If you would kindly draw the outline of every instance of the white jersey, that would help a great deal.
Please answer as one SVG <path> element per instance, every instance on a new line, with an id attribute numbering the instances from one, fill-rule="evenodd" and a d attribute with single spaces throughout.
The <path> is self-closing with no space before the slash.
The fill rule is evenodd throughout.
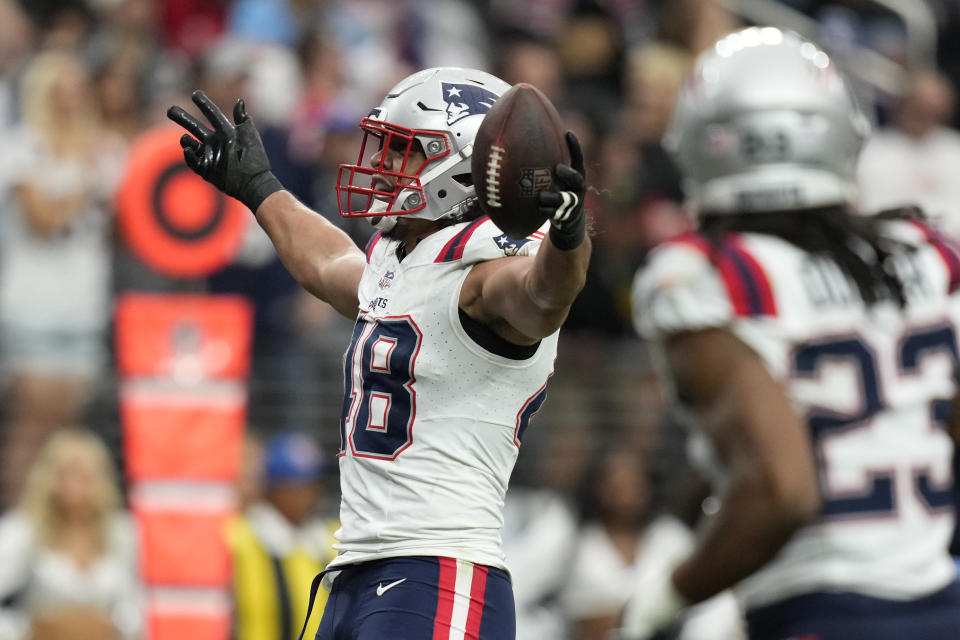
<path id="1" fill-rule="evenodd" d="M 883 232 L 913 247 L 897 254 L 896 266 L 906 286 L 908 305 L 902 310 L 892 302 L 865 307 L 855 286 L 832 261 L 811 256 L 779 238 L 755 234 L 730 234 L 716 247 L 697 234 L 688 234 L 657 249 L 635 283 L 635 322 L 642 335 L 655 341 L 682 331 L 726 326 L 757 353 L 775 379 L 779 380 L 810 429 L 822 495 L 822 512 L 814 523 L 797 532 L 774 559 L 736 588 L 747 609 L 802 593 L 843 590 L 902 601 L 937 591 L 957 576 L 947 548 L 954 521 L 950 490 L 952 442 L 945 431 L 945 411 L 956 390 L 958 297 L 952 293 L 960 286 L 960 256 L 951 242 L 923 224 L 900 221 L 888 223 Z"/>
<path id="2" fill-rule="evenodd" d="M 448 227 L 425 238 L 401 262 L 397 256 L 397 242 L 376 234 L 367 245 L 368 264 L 358 288 L 361 309 L 344 362 L 346 392 L 341 427 L 340 476 L 342 494 L 341 528 L 337 533 L 339 554 L 330 567 L 385 557 L 416 555 L 447 556 L 505 569 L 500 535 L 503 501 L 525 427 L 544 401 L 556 354 L 556 332 L 533 347 L 508 348 L 487 330 L 461 315 L 458 304 L 461 287 L 473 264 L 512 255 L 534 255 L 544 234 L 539 231 L 523 240 L 510 239 L 485 217 Z"/>

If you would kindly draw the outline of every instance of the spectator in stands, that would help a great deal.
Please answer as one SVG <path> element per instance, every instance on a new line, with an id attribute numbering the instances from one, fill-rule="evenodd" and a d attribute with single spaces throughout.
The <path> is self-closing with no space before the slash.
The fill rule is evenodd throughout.
<path id="1" fill-rule="evenodd" d="M 517 38 L 509 41 L 499 49 L 497 62 L 498 76 L 511 84 L 524 82 L 532 84 L 542 91 L 551 101 L 562 106 L 565 89 L 562 61 L 557 48 L 551 42 L 532 38 Z"/>
<path id="2" fill-rule="evenodd" d="M 632 176 L 636 233 L 622 227 L 612 235 L 631 238 L 637 243 L 633 254 L 641 256 L 658 243 L 690 229 L 691 221 L 682 207 L 683 197 L 680 172 L 660 144 L 669 124 L 676 96 L 692 62 L 689 54 L 672 45 L 652 44 L 631 51 L 627 62 L 625 94 L 625 126 L 635 145 L 638 163 Z M 608 177 L 611 172 L 616 175 L 616 158 L 608 158 Z"/>
<path id="3" fill-rule="evenodd" d="M 644 576 L 658 571 L 673 559 L 684 555 L 692 543 L 692 532 L 677 519 L 668 515 L 658 515 L 652 500 L 652 488 L 645 459 L 630 450 L 622 448 L 601 453 L 595 461 L 596 471 L 586 476 L 591 479 L 582 504 L 585 518 L 564 598 L 568 613 L 573 618 L 580 640 L 605 640 L 619 625 L 620 614 L 633 585 Z M 739 612 L 731 594 L 724 594 L 705 603 L 696 611 L 691 611 L 676 637 L 681 640 L 735 640 L 743 637 Z"/>
<path id="4" fill-rule="evenodd" d="M 238 510 L 242 512 L 251 506 L 263 500 L 265 466 L 264 461 L 265 454 L 263 444 L 260 438 L 248 430 L 244 438 L 240 453 L 240 459 L 238 473 L 235 484 Z"/>
<path id="5" fill-rule="evenodd" d="M 892 125 L 879 129 L 869 138 L 861 155 L 858 174 L 862 211 L 869 212 L 909 205 L 918 205 L 946 231 L 956 238 L 960 238 L 960 182 L 956 178 L 956 167 L 960 162 L 960 134 L 948 125 L 952 120 L 956 98 L 954 89 L 946 77 L 935 71 L 920 71 L 911 77 Z"/>
<path id="6" fill-rule="evenodd" d="M 146 129 L 147 94 L 145 51 L 131 44 L 124 44 L 119 41 L 113 41 L 102 45 L 92 70 L 92 77 L 95 95 L 104 125 L 123 140 L 129 142 L 133 140 Z"/>
<path id="7" fill-rule="evenodd" d="M 70 428 L 56 432 L 45 443 L 29 472 L 20 505 L 0 518 L 0 636 L 8 640 L 60 640 L 78 638 L 89 640 L 131 640 L 142 637 L 142 592 L 137 574 L 136 541 L 131 520 L 121 508 L 121 494 L 109 451 L 98 436 L 84 429 Z"/>
<path id="8" fill-rule="evenodd" d="M 678 0 L 659 3 L 657 19 L 657 39 L 661 42 L 679 47 L 693 57 L 712 46 L 719 38 L 740 26 L 740 19 L 725 7 L 725 3 L 718 0 Z"/>
<path id="9" fill-rule="evenodd" d="M 289 640 L 296 637 L 306 615 L 311 581 L 335 554 L 333 533 L 339 526 L 335 520 L 322 519 L 318 514 L 323 505 L 324 492 L 322 482 L 326 469 L 321 451 L 311 438 L 299 432 L 285 432 L 270 438 L 263 448 L 263 497 L 249 505 L 230 526 L 228 537 L 233 557 L 236 640 Z M 316 633 L 327 592 L 321 589 L 304 637 L 312 638 Z M 256 476 L 256 470 L 248 468 L 245 473 L 250 477 Z M 247 460 L 254 463 L 259 459 L 254 455 Z"/>
<path id="10" fill-rule="evenodd" d="M 93 30 L 95 19 L 94 8 L 84 0 L 32 0 L 25 2 L 21 0 L 21 4 L 38 28 L 43 48 L 77 51 L 83 46 Z"/>
<path id="11" fill-rule="evenodd" d="M 12 125 L 19 119 L 19 106 L 16 101 L 18 76 L 27 59 L 33 44 L 34 26 L 19 2 L 15 0 L 0 0 L 0 132 Z"/>
<path id="12" fill-rule="evenodd" d="M 227 21 L 227 14 L 230 3 L 225 0 L 164 0 L 159 2 L 160 10 L 160 29 L 163 35 L 162 39 L 165 47 L 182 52 L 193 59 L 199 56 L 224 33 Z"/>
<path id="13" fill-rule="evenodd" d="M 856 47 L 865 47 L 873 50 L 888 58 L 906 66 L 910 63 L 906 24 L 898 11 L 885 3 L 860 0 L 780 0 L 812 18 L 818 23 L 817 39 L 835 57 L 843 57 Z M 934 11 L 921 5 L 916 11 Z M 929 3 L 915 3 L 920 5 L 936 3 L 936 1 Z"/>
<path id="14" fill-rule="evenodd" d="M 525 434 L 524 453 L 519 459 L 505 497 L 503 526 L 501 534 L 507 563 L 511 570 L 517 617 L 516 638 L 566 640 L 572 637 L 569 622 L 561 598 L 571 570 L 570 562 L 578 537 L 578 524 L 574 496 L 583 472 L 583 451 L 590 446 L 584 434 L 563 433 L 564 426 L 553 423 L 545 430 L 539 429 Z"/>
<path id="15" fill-rule="evenodd" d="M 9 396 L 6 405 L 7 422 L 2 481 L 8 504 L 19 492 L 24 473 L 40 443 L 54 429 L 77 422 L 105 364 L 107 329 L 110 317 L 111 289 L 110 199 L 122 169 L 124 143 L 103 130 L 86 67 L 68 52 L 52 51 L 36 56 L 24 74 L 22 89 L 22 124 L 3 142 L 8 170 L 0 173 L 0 200 L 4 221 L 0 252 L 0 340 Z"/>

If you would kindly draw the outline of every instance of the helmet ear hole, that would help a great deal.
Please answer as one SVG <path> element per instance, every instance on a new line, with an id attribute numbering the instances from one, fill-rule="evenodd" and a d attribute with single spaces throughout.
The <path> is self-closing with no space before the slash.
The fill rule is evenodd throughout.
<path id="1" fill-rule="evenodd" d="M 445 189 L 440 189 L 437 194 L 439 198 L 445 198 L 447 195 L 447 193 Z"/>

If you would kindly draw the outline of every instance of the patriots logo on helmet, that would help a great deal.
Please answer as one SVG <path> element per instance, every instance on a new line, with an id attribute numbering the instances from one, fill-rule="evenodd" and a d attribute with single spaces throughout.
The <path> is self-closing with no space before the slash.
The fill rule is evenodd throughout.
<path id="1" fill-rule="evenodd" d="M 447 126 L 451 125 L 468 116 L 486 114 L 498 98 L 496 94 L 486 89 L 468 84 L 441 82 L 443 100 L 446 104 Z"/>
<path id="2" fill-rule="evenodd" d="M 531 241 L 529 238 L 516 239 L 511 237 L 506 234 L 502 234 L 492 238 L 499 248 L 504 251 L 505 255 L 510 256 L 516 255 L 521 247 Z"/>

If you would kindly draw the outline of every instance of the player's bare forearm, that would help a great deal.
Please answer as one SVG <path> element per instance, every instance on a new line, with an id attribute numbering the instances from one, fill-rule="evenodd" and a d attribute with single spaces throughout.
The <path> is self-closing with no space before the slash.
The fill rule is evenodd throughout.
<path id="1" fill-rule="evenodd" d="M 350 237 L 323 217 L 301 203 L 287 191 L 279 191 L 268 196 L 258 208 L 256 215 L 258 221 L 271 239 L 281 260 L 293 277 L 308 291 L 331 306 L 348 319 L 355 319 L 358 309 L 358 286 L 365 264 L 365 256 Z"/>
<path id="2" fill-rule="evenodd" d="M 691 603 L 701 602 L 735 585 L 767 564 L 789 540 L 798 527 L 806 521 L 806 514 L 778 497 L 772 488 L 759 481 L 740 478 L 731 482 L 721 497 L 721 507 L 708 526 L 693 553 L 674 570 L 673 577 L 674 587 Z"/>
<path id="3" fill-rule="evenodd" d="M 515 330 L 526 336 L 539 339 L 557 331 L 564 321 L 574 300 L 584 286 L 591 252 L 591 242 L 586 232 L 586 216 L 583 207 L 586 190 L 586 182 L 583 156 L 579 142 L 571 131 L 564 136 L 570 152 L 570 164 L 559 163 L 555 167 L 552 187 L 538 193 L 539 209 L 541 215 L 550 222 L 548 238 L 542 242 L 533 262 L 522 262 L 524 271 L 519 274 L 519 291 L 511 291 L 512 282 L 508 280 L 507 295 L 497 306 L 504 312 L 502 318 Z"/>
<path id="4" fill-rule="evenodd" d="M 584 286 L 592 248 L 589 237 L 585 237 L 582 243 L 574 249 L 566 251 L 558 249 L 548 240 L 543 243 L 524 281 L 524 295 L 519 298 L 526 308 L 517 311 L 522 316 L 532 316 L 541 326 L 540 332 L 544 335 L 548 335 L 559 329 L 576 297 Z M 524 322 L 522 317 L 517 321 Z"/>
<path id="5" fill-rule="evenodd" d="M 461 290 L 460 307 L 475 320 L 485 324 L 504 338 L 517 344 L 531 344 L 557 331 L 567 316 L 571 304 L 584 285 L 590 254 L 590 242 L 588 237 L 581 245 L 572 250 L 562 251 L 544 241 L 535 257 L 500 258 L 476 265 L 467 277 Z"/>
<path id="6" fill-rule="evenodd" d="M 753 352 L 728 331 L 717 329 L 691 333 L 675 338 L 668 348 L 668 359 L 681 398 L 691 406 L 724 463 L 728 474 L 719 512 L 714 516 L 690 557 L 676 568 L 672 578 L 678 591 L 691 602 L 699 602 L 735 585 L 771 560 L 798 528 L 810 521 L 819 510 L 819 493 L 809 436 L 786 394 Z"/>
<path id="7" fill-rule="evenodd" d="M 302 286 L 348 318 L 355 318 L 358 310 L 357 291 L 365 263 L 363 254 L 347 235 L 295 199 L 282 185 L 273 173 L 258 130 L 247 113 L 243 99 L 237 99 L 234 105 L 232 122 L 214 102 L 201 91 L 195 91 L 191 98 L 206 120 L 205 124 L 179 106 L 170 106 L 167 116 L 185 130 L 180 140 L 186 164 L 196 173 L 226 194 L 239 200 L 257 215 L 258 221 L 268 234 L 285 266 Z"/>

